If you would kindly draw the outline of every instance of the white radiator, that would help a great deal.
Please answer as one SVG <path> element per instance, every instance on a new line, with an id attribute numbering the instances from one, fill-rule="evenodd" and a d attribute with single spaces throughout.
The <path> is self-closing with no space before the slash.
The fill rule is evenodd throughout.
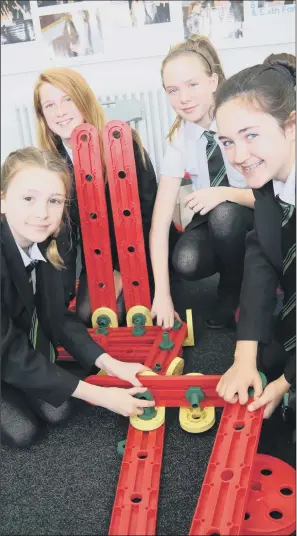
<path id="1" fill-rule="evenodd" d="M 106 110 L 106 115 L 109 115 L 108 110 L 114 107 L 125 112 L 125 108 L 129 109 L 128 116 L 131 112 L 131 117 L 129 121 L 130 125 L 138 131 L 141 137 L 144 147 L 147 149 L 158 177 L 159 174 L 161 161 L 167 142 L 166 137 L 175 116 L 174 113 L 169 105 L 163 87 L 153 91 L 145 92 L 133 92 L 118 94 L 101 95 L 98 99 Z M 35 119 L 33 104 L 21 103 L 16 106 L 17 126 L 19 130 L 19 137 L 23 147 L 30 145 L 37 146 Z M 131 99 L 137 100 L 138 110 L 133 115 L 133 102 Z M 119 115 L 118 119 L 128 120 L 126 114 L 119 111 Z M 125 105 L 119 107 L 120 101 L 130 101 Z M 139 105 L 141 113 L 141 120 L 139 120 Z M 136 121 L 132 120 L 136 117 Z"/>

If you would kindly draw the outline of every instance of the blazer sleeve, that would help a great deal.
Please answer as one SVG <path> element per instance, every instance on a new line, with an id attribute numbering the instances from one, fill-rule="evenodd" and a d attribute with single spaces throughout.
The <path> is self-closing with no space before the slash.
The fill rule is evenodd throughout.
<path id="1" fill-rule="evenodd" d="M 294 349 L 294 352 L 290 353 L 290 355 L 288 358 L 284 371 L 284 375 L 286 380 L 289 384 L 293 385 L 296 390 L 296 352 Z"/>
<path id="2" fill-rule="evenodd" d="M 256 229 L 247 234 L 246 243 L 246 249 L 243 280 L 240 299 L 240 311 L 237 329 L 237 340 L 252 340 L 264 343 L 268 343 L 271 338 L 273 331 L 273 315 L 276 304 L 276 291 L 278 283 L 278 276 L 276 271 L 262 250 L 259 241 Z"/>
<path id="3" fill-rule="evenodd" d="M 16 327 L 11 318 L 3 301 L 1 301 L 1 365 L 2 381 L 12 385 L 17 388 L 37 398 L 39 398 L 57 407 L 70 398 L 78 385 L 79 379 L 54 363 L 52 363 L 41 353 L 36 351 L 30 346 L 27 334 L 17 327 Z"/>
<path id="4" fill-rule="evenodd" d="M 87 329 L 75 313 L 71 312 L 66 307 L 61 321 L 56 328 L 55 337 L 67 352 L 86 369 L 89 371 L 99 356 L 105 352 L 92 338 L 89 334 Z"/>

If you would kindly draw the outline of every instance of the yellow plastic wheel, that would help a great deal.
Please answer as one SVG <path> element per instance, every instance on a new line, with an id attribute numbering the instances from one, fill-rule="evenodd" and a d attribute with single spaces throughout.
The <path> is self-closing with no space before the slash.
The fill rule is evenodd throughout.
<path id="1" fill-rule="evenodd" d="M 183 343 L 183 346 L 194 346 L 194 333 L 193 326 L 192 311 L 191 309 L 187 309 L 186 311 L 187 329 L 188 327 L 187 336 Z"/>
<path id="2" fill-rule="evenodd" d="M 107 375 L 106 371 L 102 369 L 95 375 Z"/>
<path id="3" fill-rule="evenodd" d="M 183 374 L 184 364 L 184 359 L 183 359 L 179 357 L 175 357 L 172 361 L 168 367 L 166 372 L 166 376 L 178 376 Z"/>
<path id="4" fill-rule="evenodd" d="M 144 306 L 134 306 L 128 310 L 126 317 L 126 322 L 128 327 L 133 327 L 134 325 L 132 320 L 134 315 L 137 314 L 143 314 L 145 317 L 145 326 L 152 326 L 153 322 L 151 316 L 150 310 Z"/>
<path id="5" fill-rule="evenodd" d="M 144 420 L 137 416 L 131 416 L 129 420 L 131 425 L 135 428 L 142 431 L 150 431 L 154 430 L 158 428 L 164 424 L 165 420 L 165 407 L 155 407 L 156 411 L 156 416 L 149 420 Z M 146 375 L 156 375 L 156 373 L 150 370 L 149 371 L 145 371 L 139 374 L 143 376 Z"/>
<path id="6" fill-rule="evenodd" d="M 94 329 L 98 328 L 97 320 L 99 316 L 104 316 L 102 315 L 109 317 L 110 321 L 110 323 L 109 327 L 113 328 L 118 327 L 118 321 L 116 313 L 111 309 L 106 307 L 102 307 L 95 310 L 92 315 L 92 325 Z"/>
<path id="7" fill-rule="evenodd" d="M 215 423 L 215 407 L 202 408 L 197 408 L 181 407 L 179 411 L 179 420 L 181 428 L 187 432 L 192 433 L 201 433 L 206 431 L 210 429 Z M 199 373 L 191 373 L 187 375 L 204 375 Z"/>

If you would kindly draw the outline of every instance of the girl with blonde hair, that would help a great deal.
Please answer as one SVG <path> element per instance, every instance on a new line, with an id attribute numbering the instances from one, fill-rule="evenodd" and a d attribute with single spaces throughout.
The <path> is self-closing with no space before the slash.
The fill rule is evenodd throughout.
<path id="1" fill-rule="evenodd" d="M 64 304 L 62 279 L 63 261 L 58 252 L 56 242 L 70 189 L 70 178 L 67 168 L 59 156 L 51 152 L 42 152 L 32 146 L 11 153 L 4 162 L 1 171 L 1 338 L 1 389 L 2 393 L 1 408 L 1 443 L 14 447 L 27 447 L 37 438 L 43 423 L 56 424 L 69 417 L 74 407 L 72 397 L 103 407 L 125 416 L 142 414 L 143 408 L 155 404 L 134 398 L 135 394 L 145 392 L 135 375 L 145 369 L 144 365 L 120 362 L 108 355 L 90 336 L 87 330 L 75 314 L 68 311 Z M 86 376 L 94 365 L 112 375 L 127 380 L 135 386 L 130 389 L 107 389 L 88 384 L 55 363 L 56 347 L 60 344 L 84 367 Z"/>
<path id="2" fill-rule="evenodd" d="M 253 227 L 253 213 L 254 197 L 243 176 L 229 165 L 217 135 L 216 123 L 213 118 L 214 98 L 218 88 L 225 77 L 218 55 L 208 38 L 201 36 L 193 36 L 186 41 L 172 48 L 164 59 L 161 72 L 163 84 L 170 103 L 177 115 L 168 136 L 169 144 L 161 166 L 161 175 L 154 211 L 151 232 L 151 254 L 155 283 L 155 294 L 152 309 L 152 315 L 157 318 L 157 324 L 169 328 L 173 326 L 175 313 L 170 291 L 168 268 L 168 232 L 182 180 L 186 170 L 190 176 L 194 191 L 185 198 L 186 204 L 193 212 L 193 217 L 178 241 L 173 252 L 172 263 L 177 273 L 184 279 L 196 281 L 219 272 L 220 276 L 215 309 L 211 318 L 206 321 L 209 328 L 218 328 L 233 326 L 235 313 L 238 303 L 242 278 L 246 232 Z"/>
<path id="3" fill-rule="evenodd" d="M 89 123 L 96 127 L 100 140 L 103 168 L 105 173 L 104 154 L 101 135 L 104 127 L 107 122 L 102 108 L 88 83 L 78 72 L 68 68 L 49 68 L 39 75 L 34 91 L 34 103 L 38 127 L 37 134 L 40 148 L 52 151 L 60 155 L 66 161 L 72 177 L 70 213 L 72 237 L 72 248 L 68 252 L 65 236 L 60 242 L 68 271 L 64 274 L 68 300 L 74 295 L 75 289 L 77 246 L 81 244 L 82 266 L 77 297 L 77 312 L 86 324 L 90 323 L 91 315 L 83 250 L 80 237 L 80 223 L 73 168 L 72 150 L 70 140 L 73 129 L 84 122 Z M 138 133 L 132 128 L 133 143 L 142 218 L 142 223 L 149 275 L 152 283 L 153 278 L 151 269 L 149 251 L 149 234 L 157 187 L 154 169 L 148 155 L 143 147 Z M 106 195 L 113 262 L 119 317 L 124 314 L 122 287 L 114 231 L 110 198 L 108 184 L 106 184 Z"/>

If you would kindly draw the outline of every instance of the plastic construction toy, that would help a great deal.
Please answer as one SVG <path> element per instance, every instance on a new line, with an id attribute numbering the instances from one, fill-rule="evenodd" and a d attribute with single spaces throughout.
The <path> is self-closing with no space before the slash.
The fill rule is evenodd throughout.
<path id="1" fill-rule="evenodd" d="M 127 327 L 118 327 L 117 314 L 105 194 L 105 181 L 101 161 L 99 137 L 95 128 L 87 123 L 78 127 L 72 132 L 72 142 L 75 176 L 90 297 L 93 314 L 91 336 L 109 353 L 124 361 L 142 362 L 152 370 L 141 375 L 142 384 L 149 390 L 142 396 L 155 400 L 155 407 L 146 409 L 143 415 L 130 418 L 127 438 L 118 443 L 117 451 L 123 458 L 109 532 L 110 536 L 129 535 L 155 535 L 164 438 L 166 407 L 180 407 L 180 426 L 190 433 L 199 433 L 208 430 L 215 422 L 214 407 L 223 406 L 223 412 L 189 534 L 194 535 L 225 535 L 250 534 L 271 535 L 292 534 L 295 526 L 295 470 L 285 463 L 269 456 L 256 454 L 263 417 L 263 408 L 253 413 L 248 412 L 246 406 L 226 404 L 215 392 L 220 376 L 205 376 L 195 373 L 182 376 L 183 370 L 182 347 L 194 344 L 191 310 L 187 311 L 187 323 L 175 321 L 173 330 L 166 332 L 153 325 L 150 315 L 150 297 L 139 200 L 131 130 L 127 124 L 120 121 L 112 121 L 103 129 L 103 144 L 107 177 L 110 193 L 115 231 L 127 316 Z M 101 373 L 85 379 L 92 384 L 104 386 L 131 387 L 128 383 Z M 58 355 L 60 359 L 72 359 L 61 347 Z M 75 309 L 75 301 L 70 308 Z"/>

